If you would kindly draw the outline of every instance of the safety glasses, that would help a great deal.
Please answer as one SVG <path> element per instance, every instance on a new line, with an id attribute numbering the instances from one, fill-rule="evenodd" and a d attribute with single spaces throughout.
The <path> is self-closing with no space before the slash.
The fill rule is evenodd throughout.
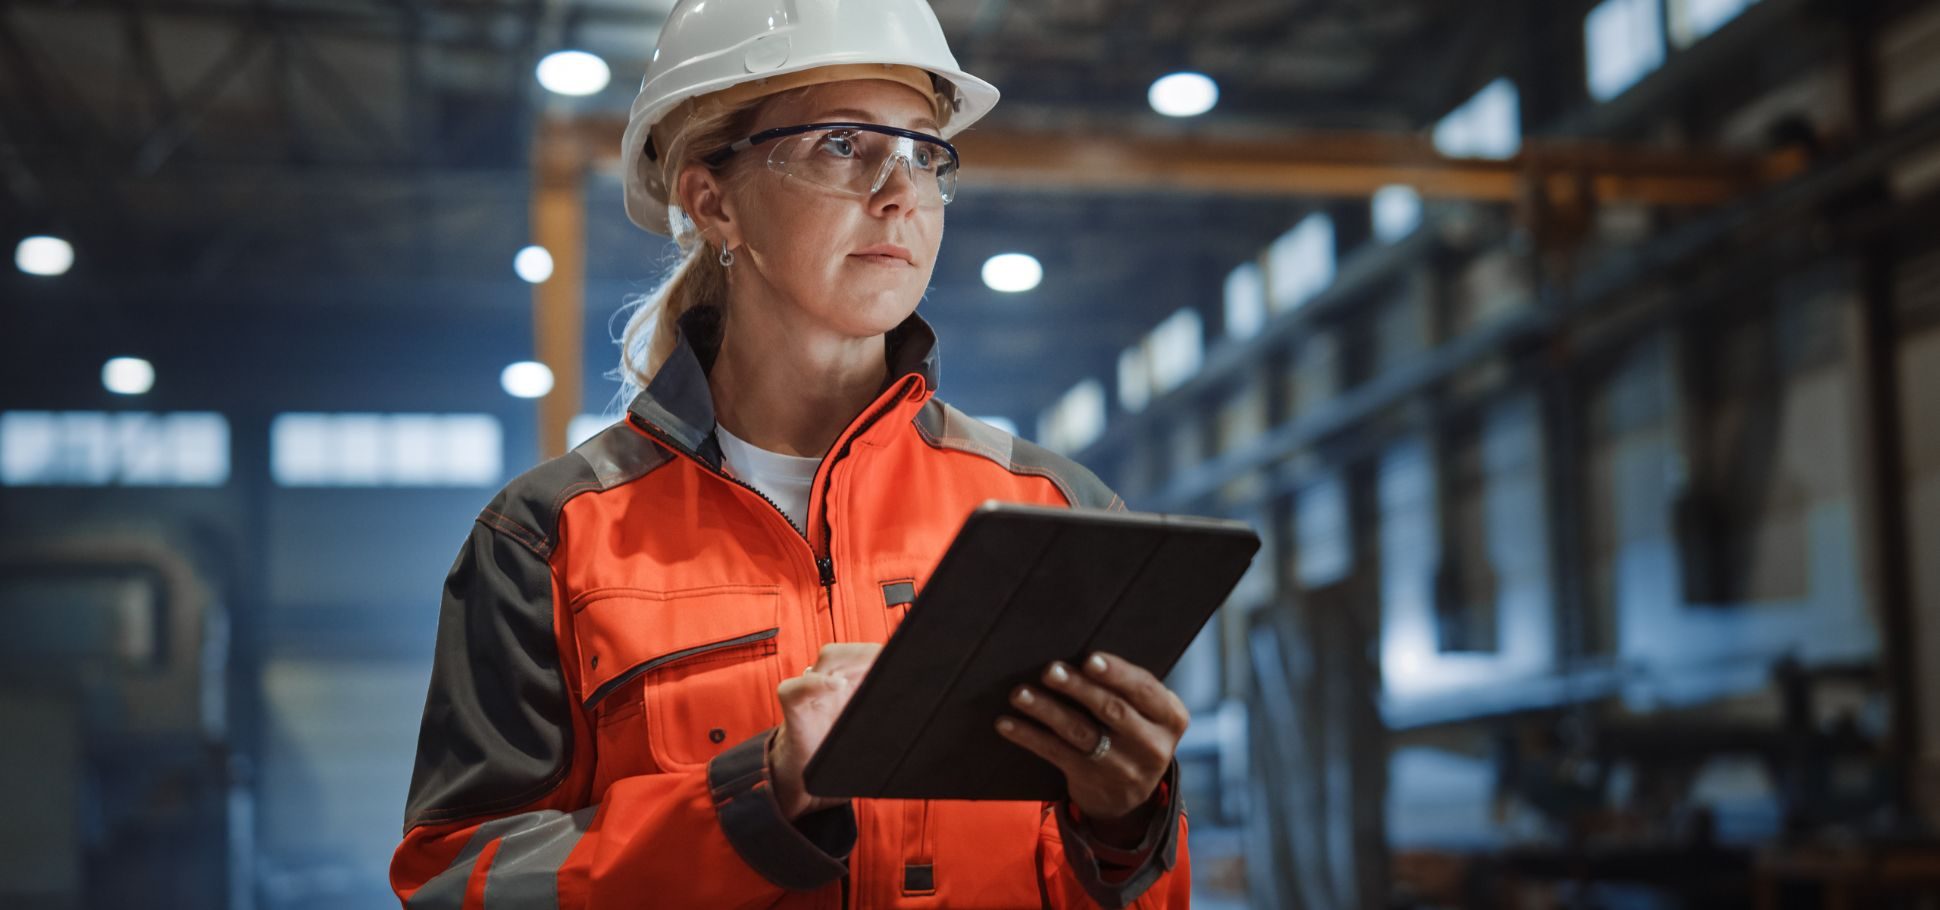
<path id="1" fill-rule="evenodd" d="M 915 196 L 920 207 L 947 205 L 954 197 L 959 161 L 955 147 L 941 138 L 909 130 L 867 123 L 826 122 L 776 128 L 756 133 L 704 158 L 708 165 L 717 166 L 736 153 L 771 142 L 766 165 L 786 177 L 846 195 L 868 197 L 880 191 L 899 164 L 917 189 Z"/>

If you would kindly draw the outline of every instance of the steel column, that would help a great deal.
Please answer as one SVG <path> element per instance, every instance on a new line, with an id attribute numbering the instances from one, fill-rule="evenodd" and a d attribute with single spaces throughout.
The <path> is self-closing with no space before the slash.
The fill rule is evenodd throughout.
<path id="1" fill-rule="evenodd" d="M 569 421 L 580 411 L 582 394 L 585 255 L 584 151 L 578 135 L 563 121 L 547 115 L 540 120 L 533 162 L 534 191 L 531 209 L 533 240 L 551 254 L 554 269 L 549 279 L 534 286 L 534 344 L 536 359 L 551 369 L 554 379 L 553 389 L 539 401 L 539 458 L 544 459 L 565 453 Z"/>

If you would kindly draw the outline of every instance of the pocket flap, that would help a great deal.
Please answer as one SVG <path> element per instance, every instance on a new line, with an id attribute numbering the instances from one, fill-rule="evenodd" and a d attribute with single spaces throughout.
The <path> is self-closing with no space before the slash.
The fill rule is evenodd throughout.
<path id="1" fill-rule="evenodd" d="M 591 593 L 574 607 L 575 636 L 579 652 L 582 700 L 589 710 L 606 694 L 636 676 L 660 666 L 710 652 L 774 638 L 778 633 L 779 587 L 746 585 L 664 592 L 629 589 L 607 589 Z"/>

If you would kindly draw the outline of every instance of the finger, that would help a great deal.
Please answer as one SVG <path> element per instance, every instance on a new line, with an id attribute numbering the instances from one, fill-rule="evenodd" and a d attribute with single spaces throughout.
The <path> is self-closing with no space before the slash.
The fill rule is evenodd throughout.
<path id="1" fill-rule="evenodd" d="M 1147 718 L 1182 735 L 1190 720 L 1190 713 L 1181 699 L 1158 678 L 1142 667 L 1121 657 L 1100 651 L 1092 654 L 1083 663 L 1084 676 L 1114 690 Z"/>
<path id="2" fill-rule="evenodd" d="M 1073 776 L 1085 773 L 1084 766 L 1090 764 L 1086 758 L 1057 735 L 1042 727 L 1027 720 L 1005 716 L 998 719 L 996 725 L 999 735 L 1046 760 L 1063 772 L 1068 780 Z"/>
<path id="3" fill-rule="evenodd" d="M 1045 692 L 1035 691 L 1030 686 L 1020 686 L 1012 691 L 1011 702 L 1015 708 L 1040 724 L 1082 754 L 1087 754 L 1096 747 L 1102 731 L 1097 721 L 1084 712 Z"/>
<path id="4" fill-rule="evenodd" d="M 827 692 L 840 691 L 849 687 L 853 684 L 844 676 L 818 673 L 784 679 L 778 686 L 778 692 L 784 695 L 815 696 Z"/>
<path id="5" fill-rule="evenodd" d="M 805 674 L 804 676 L 785 679 L 777 686 L 777 698 L 784 707 L 821 703 L 829 699 L 842 697 L 853 685 L 849 679 L 839 675 Z"/>
<path id="6" fill-rule="evenodd" d="M 1127 699 L 1114 689 L 1074 672 L 1071 667 L 1061 662 L 1054 662 L 1045 672 L 1043 677 L 1046 686 L 1067 697 L 1092 714 L 1100 724 L 1110 730 L 1122 734 L 1126 740 L 1146 738 L 1150 734 L 1158 734 L 1161 726 L 1156 719 L 1147 718 Z"/>

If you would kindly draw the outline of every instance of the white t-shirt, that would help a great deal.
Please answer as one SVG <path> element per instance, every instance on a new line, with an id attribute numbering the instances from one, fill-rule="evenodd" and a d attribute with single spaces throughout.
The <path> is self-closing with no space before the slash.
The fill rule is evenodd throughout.
<path id="1" fill-rule="evenodd" d="M 821 459 L 817 457 L 784 455 L 760 448 L 736 437 L 717 424 L 716 431 L 727 473 L 757 489 L 774 501 L 800 530 L 806 527 L 810 489 Z"/>

